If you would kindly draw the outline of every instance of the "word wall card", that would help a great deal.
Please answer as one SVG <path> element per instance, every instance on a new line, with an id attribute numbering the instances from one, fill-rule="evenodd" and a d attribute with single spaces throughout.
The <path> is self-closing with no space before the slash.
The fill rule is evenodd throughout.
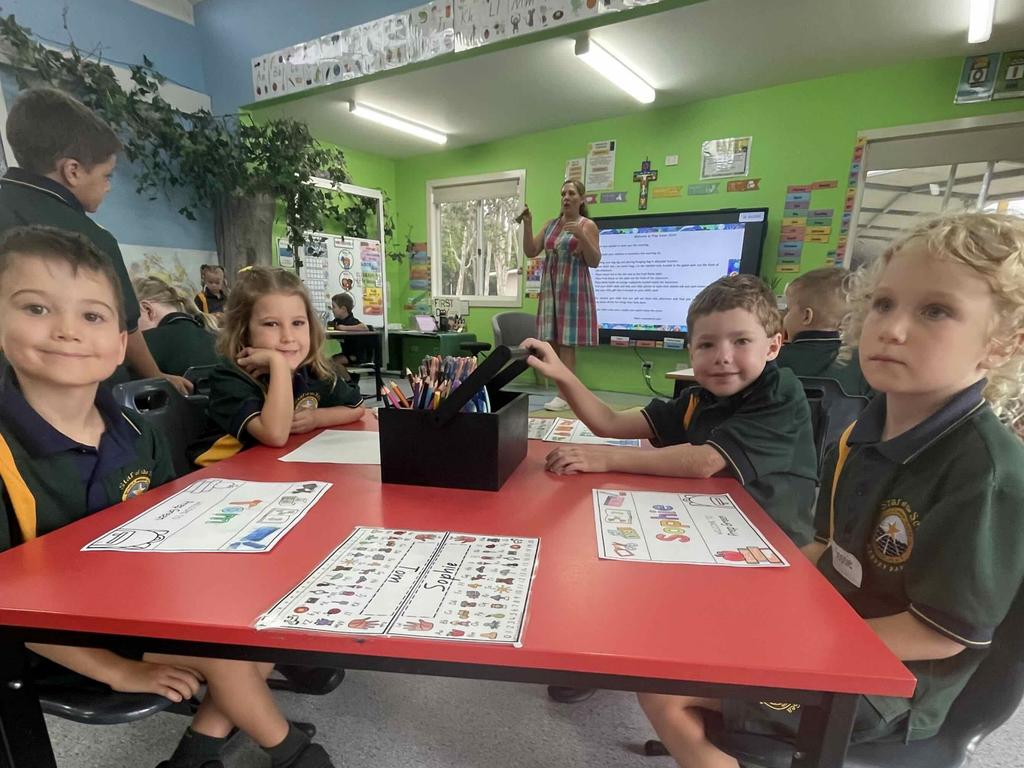
<path id="1" fill-rule="evenodd" d="M 414 637 L 520 645 L 539 546 L 539 539 L 359 527 L 302 582 L 257 621 L 257 628 L 285 628 L 342 633 Z"/>

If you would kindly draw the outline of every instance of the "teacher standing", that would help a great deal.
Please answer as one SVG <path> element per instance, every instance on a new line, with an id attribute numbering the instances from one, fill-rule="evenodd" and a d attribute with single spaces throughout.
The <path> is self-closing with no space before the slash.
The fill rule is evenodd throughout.
<path id="1" fill-rule="evenodd" d="M 547 222 L 542 232 L 534 237 L 532 215 L 528 207 L 520 214 L 523 225 L 523 249 L 527 258 L 535 258 L 543 251 L 545 258 L 540 289 L 537 322 L 538 337 L 551 343 L 562 361 L 571 371 L 575 370 L 575 346 L 596 346 L 599 341 L 595 296 L 589 270 L 598 267 L 601 258 L 598 227 L 587 216 L 584 185 L 580 181 L 571 180 L 564 183 L 561 189 L 561 209 L 560 216 Z M 547 410 L 564 410 L 569 405 L 560 397 L 556 396 L 544 406 Z"/>

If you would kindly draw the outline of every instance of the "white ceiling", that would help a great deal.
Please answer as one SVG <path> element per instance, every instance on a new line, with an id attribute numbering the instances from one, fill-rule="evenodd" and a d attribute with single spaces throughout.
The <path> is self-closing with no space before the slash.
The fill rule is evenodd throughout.
<path id="1" fill-rule="evenodd" d="M 398 158 L 439 150 L 434 146 L 348 115 L 346 101 L 350 98 L 449 133 L 448 148 L 472 145 L 507 137 L 717 96 L 917 59 L 1024 48 L 1024 0 L 998 0 L 996 22 L 991 42 L 973 47 L 965 43 L 969 0 L 709 0 L 699 3 L 613 24 L 592 31 L 592 37 L 641 73 L 659 90 L 655 104 L 644 106 L 617 90 L 575 59 L 570 38 L 555 38 L 349 86 L 264 109 L 269 114 L 290 116 L 307 121 L 315 135 L 347 147 Z"/>

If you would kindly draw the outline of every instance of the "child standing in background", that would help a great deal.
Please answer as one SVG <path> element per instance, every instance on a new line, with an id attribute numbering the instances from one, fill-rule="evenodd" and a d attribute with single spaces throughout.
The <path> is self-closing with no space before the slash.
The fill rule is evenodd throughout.
<path id="1" fill-rule="evenodd" d="M 841 345 L 840 326 L 849 311 L 846 294 L 846 282 L 850 275 L 849 271 L 836 267 L 826 267 L 808 272 L 794 279 L 786 288 L 787 310 L 782 320 L 786 339 L 777 359 L 777 364 L 791 369 L 799 377 L 831 378 L 837 381 L 847 395 L 868 395 L 872 392 L 864 379 L 856 353 L 848 360 L 838 359 Z"/>
<path id="2" fill-rule="evenodd" d="M 175 287 L 156 277 L 151 276 L 135 280 L 134 285 L 140 306 L 139 328 L 143 331 L 147 343 L 161 370 L 181 376 L 191 366 L 213 365 L 218 362 L 215 346 L 216 336 L 211 317 L 198 311 L 190 298 Z"/>
<path id="3" fill-rule="evenodd" d="M 994 635 L 1024 585 L 1024 532 L 1019 524 L 1024 503 L 1024 444 L 1005 424 L 1020 418 L 1024 383 L 1024 220 L 1011 216 L 961 212 L 919 226 L 855 277 L 846 343 L 857 346 L 864 375 L 877 394 L 825 460 L 815 519 L 816 542 L 803 551 L 918 680 L 912 698 L 861 696 L 852 736 L 853 742 L 925 740 L 941 731 L 951 706 L 987 654 Z M 703 710 L 722 711 L 728 731 L 795 736 L 803 709 L 798 706 L 640 693 L 640 704 L 671 754 L 682 768 L 737 768 L 737 761 L 707 740 Z M 903 765 L 894 744 L 892 765 Z"/>
<path id="4" fill-rule="evenodd" d="M 223 313 L 227 300 L 228 294 L 226 286 L 224 268 L 218 265 L 209 265 L 203 264 L 201 268 L 201 274 L 202 290 L 196 294 L 194 301 L 198 309 L 204 313 L 218 316 Z"/>
<path id="5" fill-rule="evenodd" d="M 210 418 L 227 434 L 195 461 L 203 467 L 229 457 L 256 443 L 281 447 L 291 434 L 358 421 L 365 413 L 360 394 L 333 373 L 323 353 L 324 330 L 300 279 L 293 273 L 277 268 L 253 267 L 242 272 L 231 295 L 216 348 L 223 358 L 211 377 Z"/>

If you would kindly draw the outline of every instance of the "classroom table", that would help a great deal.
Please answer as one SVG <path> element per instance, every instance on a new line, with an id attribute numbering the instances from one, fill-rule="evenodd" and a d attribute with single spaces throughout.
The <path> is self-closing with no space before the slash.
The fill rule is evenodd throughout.
<path id="1" fill-rule="evenodd" d="M 731 479 L 685 480 L 620 474 L 555 476 L 543 470 L 550 445 L 531 440 L 527 456 L 499 493 L 381 484 L 378 466 L 285 463 L 276 460 L 310 437 L 295 435 L 283 449 L 257 447 L 0 554 L 0 726 L 5 749 L 0 749 L 0 767 L 55 768 L 43 717 L 14 645 L 26 641 L 101 645 L 111 638 L 134 638 L 147 650 L 311 665 L 509 681 L 799 703 L 804 705 L 794 767 L 840 768 L 844 757 L 859 694 L 911 696 L 915 679 L 738 484 Z M 253 629 L 254 620 L 297 584 L 358 525 L 540 538 L 539 563 L 530 599 L 522 647 L 412 639 Z M 335 485 L 271 551 L 260 554 L 80 552 L 82 546 L 203 476 L 269 481 L 326 480 Z M 591 488 L 730 493 L 792 566 L 768 570 L 608 561 L 597 558 Z M 377 429 L 370 416 L 352 429 Z"/>
<path id="2" fill-rule="evenodd" d="M 664 375 L 668 379 L 674 381 L 674 385 L 673 398 L 678 398 L 687 387 L 697 382 L 694 372 L 692 368 L 688 368 L 669 372 Z"/>
<path id="3" fill-rule="evenodd" d="M 381 400 L 381 389 L 384 385 L 382 374 L 383 356 L 382 329 L 352 330 L 330 329 L 326 330 L 326 339 L 335 340 L 342 342 L 342 353 L 344 353 L 344 338 L 373 336 L 375 340 L 374 358 L 371 364 L 375 379 L 375 398 Z M 352 368 L 366 367 L 362 364 L 355 364 L 347 367 Z"/>

